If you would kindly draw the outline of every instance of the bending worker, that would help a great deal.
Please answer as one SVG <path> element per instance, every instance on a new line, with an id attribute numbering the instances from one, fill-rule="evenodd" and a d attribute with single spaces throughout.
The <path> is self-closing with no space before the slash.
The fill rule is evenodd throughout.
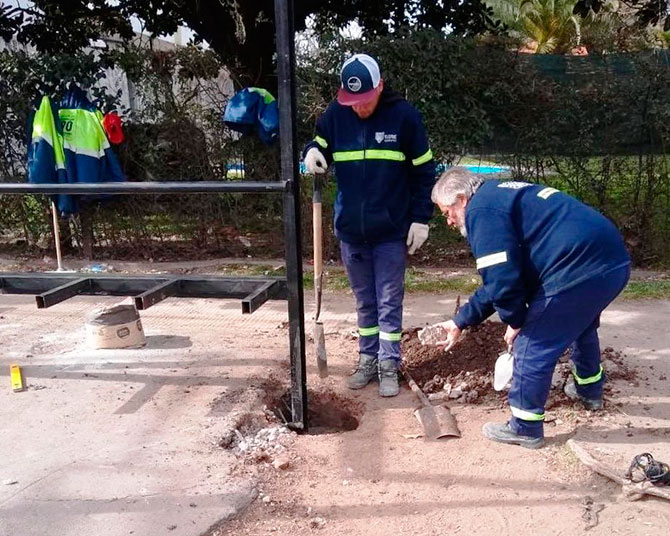
<path id="1" fill-rule="evenodd" d="M 341 254 L 357 304 L 360 355 L 356 371 L 348 380 L 348 388 L 360 389 L 378 376 L 380 396 L 395 396 L 399 391 L 397 373 L 400 356 L 406 253 L 412 254 L 428 239 L 428 222 L 434 209 L 429 196 L 435 181 L 435 165 L 420 114 L 407 101 L 384 85 L 377 62 L 367 54 L 356 54 L 343 63 L 341 70 L 341 84 L 336 99 L 317 120 L 315 138 L 305 146 L 303 157 L 309 173 L 324 173 L 333 162 L 337 181 L 334 224 L 335 233 L 340 242 Z"/>
<path id="2" fill-rule="evenodd" d="M 566 395 L 581 401 L 587 409 L 601 409 L 604 379 L 597 330 L 601 313 L 626 285 L 630 272 L 630 260 L 620 234 L 613 224 L 598 212 L 556 189 L 522 182 L 485 181 L 464 168 L 453 168 L 444 173 L 433 188 L 432 198 L 446 217 L 448 224 L 460 230 L 470 244 L 483 284 L 453 319 L 441 324 L 448 332 L 446 343 L 456 341 L 464 328 L 479 324 L 496 311 L 508 327 L 504 337 L 508 345 L 513 345 L 514 365 L 512 384 L 508 398 L 512 416 L 508 423 L 485 423 L 483 434 L 490 440 L 533 448 L 542 447 L 544 411 L 554 369 L 560 355 L 571 345 L 574 382 L 566 384 Z"/>

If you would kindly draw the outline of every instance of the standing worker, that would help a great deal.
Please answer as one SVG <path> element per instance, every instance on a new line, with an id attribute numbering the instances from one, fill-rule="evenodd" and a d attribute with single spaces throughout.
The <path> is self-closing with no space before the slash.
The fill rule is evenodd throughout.
<path id="1" fill-rule="evenodd" d="M 400 356 L 406 253 L 413 254 L 427 239 L 429 231 L 428 223 L 434 209 L 429 196 L 435 181 L 435 165 L 420 114 L 403 98 L 384 85 L 377 62 L 367 54 L 356 54 L 343 63 L 341 70 L 341 84 L 336 99 L 317 120 L 315 138 L 307 144 L 303 152 L 306 167 L 309 173 L 324 173 L 330 163 L 334 163 L 337 186 L 334 223 L 336 236 L 340 240 L 341 254 L 357 304 L 360 355 L 356 371 L 348 380 L 348 388 L 361 389 L 378 376 L 380 396 L 396 396 L 399 391 L 397 374 Z"/>
<path id="2" fill-rule="evenodd" d="M 460 230 L 470 245 L 484 283 L 452 320 L 440 324 L 448 332 L 446 344 L 458 339 L 462 329 L 479 324 L 496 311 L 508 327 L 504 337 L 508 345 L 513 345 L 514 363 L 512 384 L 508 398 L 512 416 L 508 423 L 486 423 L 483 428 L 484 436 L 494 441 L 534 448 L 542 447 L 544 410 L 555 366 L 562 353 L 571 345 L 574 383 L 566 383 L 565 393 L 571 398 L 579 399 L 588 410 L 601 409 L 604 378 L 597 332 L 601 313 L 626 285 L 630 274 L 630 260 L 621 235 L 612 223 L 598 212 L 556 189 L 522 182 L 485 181 L 464 168 L 454 168 L 444 173 L 433 188 L 432 199 L 446 217 L 448 224 Z"/>

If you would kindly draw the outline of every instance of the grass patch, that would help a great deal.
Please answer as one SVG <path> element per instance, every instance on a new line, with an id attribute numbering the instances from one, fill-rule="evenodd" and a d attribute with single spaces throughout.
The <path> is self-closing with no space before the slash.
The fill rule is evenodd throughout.
<path id="1" fill-rule="evenodd" d="M 433 292 L 438 293 L 443 292 L 447 292 L 467 294 L 472 293 L 481 283 L 481 279 L 479 276 L 467 275 L 452 277 L 447 277 L 439 273 L 429 272 L 414 268 L 410 268 L 406 271 L 405 278 L 405 286 L 406 292 L 423 292 L 428 293 Z"/>
<path id="2" fill-rule="evenodd" d="M 405 292 L 410 293 L 454 293 L 469 295 L 481 285 L 481 278 L 476 275 L 469 275 L 447 276 L 441 273 L 410 267 L 406 270 L 405 279 Z M 651 299 L 670 299 L 670 279 L 660 279 L 656 280 L 631 280 L 621 294 L 622 299 L 630 300 Z M 286 277 L 285 267 L 276 268 L 271 265 L 261 264 L 231 264 L 219 267 L 218 272 L 223 275 L 240 276 L 255 276 Z M 327 267 L 324 271 L 324 289 L 328 291 L 344 291 L 350 288 L 347 276 L 343 267 Z M 312 290 L 314 286 L 314 278 L 312 269 L 307 269 L 303 274 L 303 285 L 305 290 Z"/>
<path id="3" fill-rule="evenodd" d="M 641 299 L 670 299 L 670 280 L 634 280 L 629 282 L 620 296 L 624 299 L 634 300 Z"/>
<path id="4" fill-rule="evenodd" d="M 217 267 L 217 272 L 223 275 L 240 276 L 260 276 L 281 277 L 285 277 L 286 273 L 286 270 L 284 266 L 277 268 L 271 265 L 261 264 L 229 264 Z"/>
<path id="5" fill-rule="evenodd" d="M 405 290 L 409 293 L 418 292 L 431 293 L 448 292 L 466 294 L 473 292 L 481 283 L 481 279 L 477 276 L 466 275 L 453 277 L 449 277 L 437 272 L 431 272 L 411 267 L 406 270 L 405 279 Z M 230 264 L 218 268 L 217 272 L 222 275 L 239 276 L 255 276 L 286 277 L 285 267 L 276 268 L 271 265 L 261 264 Z M 327 267 L 324 271 L 324 289 L 330 291 L 342 291 L 350 288 L 346 272 L 343 267 Z M 314 275 L 312 269 L 306 269 L 303 274 L 303 288 L 311 291 L 314 287 Z"/>

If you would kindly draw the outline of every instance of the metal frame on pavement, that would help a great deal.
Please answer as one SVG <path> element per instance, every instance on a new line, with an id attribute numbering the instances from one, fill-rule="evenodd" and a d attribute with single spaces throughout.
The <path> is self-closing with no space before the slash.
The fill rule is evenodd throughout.
<path id="1" fill-rule="evenodd" d="M 71 195 L 94 194 L 163 194 L 192 193 L 207 194 L 236 192 L 282 194 L 286 269 L 286 278 L 215 277 L 153 275 L 130 275 L 46 273 L 0 273 L 0 293 L 35 294 L 38 308 L 50 306 L 77 295 L 106 295 L 133 296 L 138 309 L 145 309 L 168 297 L 238 298 L 242 300 L 243 313 L 252 313 L 267 300 L 284 299 L 288 301 L 290 362 L 291 368 L 291 427 L 297 430 L 307 431 L 307 393 L 305 363 L 305 344 L 299 175 L 295 124 L 296 114 L 293 0 L 275 0 L 276 37 L 278 62 L 281 169 L 281 180 L 273 182 L 248 182 L 240 181 L 88 183 L 60 184 L 0 183 L 0 194 L 67 194 Z"/>

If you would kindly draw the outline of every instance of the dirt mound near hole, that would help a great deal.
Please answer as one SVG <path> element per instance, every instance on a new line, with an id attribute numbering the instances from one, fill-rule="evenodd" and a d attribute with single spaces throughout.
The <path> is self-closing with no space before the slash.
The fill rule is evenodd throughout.
<path id="1" fill-rule="evenodd" d="M 454 390 L 454 400 L 459 393 L 477 391 L 476 398 L 494 392 L 492 386 L 492 376 L 495 360 L 506 348 L 503 338 L 506 326 L 498 322 L 488 321 L 464 331 L 462 340 L 446 354 L 442 348 L 422 345 L 417 336 L 419 328 L 411 329 L 404 333 L 402 341 L 403 365 L 425 392 L 434 393 L 443 390 L 446 384 L 448 392 Z M 475 395 L 469 395 L 472 400 Z"/>
<path id="2" fill-rule="evenodd" d="M 498 355 L 507 349 L 503 337 L 507 326 L 499 322 L 488 321 L 464 331 L 461 341 L 446 353 L 439 347 L 421 345 L 417 335 L 420 328 L 409 329 L 403 335 L 402 342 L 403 366 L 412 376 L 422 389 L 434 399 L 450 400 L 469 403 L 481 402 L 488 398 L 503 402 L 507 396 L 507 391 L 495 392 L 492 385 L 494 365 Z M 637 373 L 627 365 L 626 356 L 610 347 L 606 347 L 600 352 L 607 379 L 605 390 L 606 396 L 611 396 L 615 392 L 612 388 L 612 382 L 618 380 L 634 383 Z M 563 403 L 562 389 L 571 374 L 569 361 L 570 350 L 567 350 L 559 360 L 552 379 L 552 391 L 557 395 L 547 405 L 553 405 Z"/>

